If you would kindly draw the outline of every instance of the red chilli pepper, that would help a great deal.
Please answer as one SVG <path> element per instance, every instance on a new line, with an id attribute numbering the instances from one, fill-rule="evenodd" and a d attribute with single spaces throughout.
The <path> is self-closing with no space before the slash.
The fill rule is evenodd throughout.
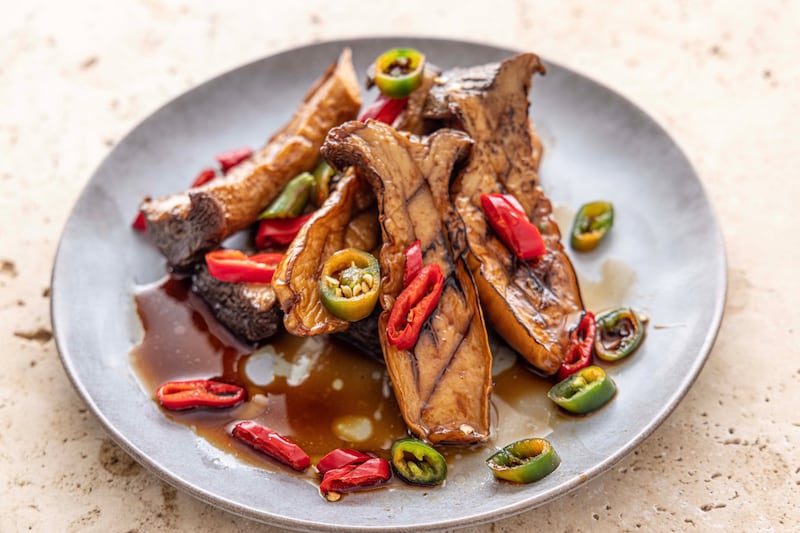
<path id="1" fill-rule="evenodd" d="M 557 379 L 560 381 L 591 364 L 592 356 L 592 349 L 596 332 L 596 324 L 595 317 L 592 312 L 586 311 L 579 324 L 570 334 L 570 341 L 566 353 L 565 360 L 558 372 Z"/>
<path id="2" fill-rule="evenodd" d="M 243 162 L 253 154 L 253 150 L 248 147 L 241 147 L 222 152 L 216 155 L 215 158 L 219 164 L 223 173 L 227 173 L 232 168 Z"/>
<path id="3" fill-rule="evenodd" d="M 305 470 L 310 464 L 310 458 L 298 445 L 271 429 L 252 421 L 244 421 L 237 424 L 232 431 L 232 436 L 241 441 L 298 471 Z"/>
<path id="4" fill-rule="evenodd" d="M 358 465 L 350 465 L 328 471 L 324 476 L 320 486 L 320 491 L 334 502 L 337 498 L 331 497 L 330 493 L 348 492 L 372 486 L 389 480 L 391 476 L 391 470 L 388 460 L 381 458 L 372 458 Z"/>
<path id="5" fill-rule="evenodd" d="M 198 187 L 212 180 L 216 177 L 216 171 L 212 168 L 205 168 L 199 173 L 193 182 L 191 186 L 193 188 Z"/>
<path id="6" fill-rule="evenodd" d="M 391 311 L 387 325 L 387 332 L 388 342 L 401 350 L 410 350 L 416 343 L 422 327 L 437 306 L 444 284 L 444 276 L 439 264 L 435 263 L 423 267 L 418 274 L 398 296 Z"/>
<path id="7" fill-rule="evenodd" d="M 295 218 L 269 219 L 265 219 L 260 222 L 255 239 L 255 244 L 257 248 L 262 249 L 272 246 L 284 246 L 290 244 L 294 239 L 301 228 L 313 213 L 311 213 Z"/>
<path id="8" fill-rule="evenodd" d="M 381 93 L 372 104 L 364 111 L 359 120 L 365 122 L 369 119 L 371 119 L 391 125 L 405 108 L 407 103 L 408 98 L 389 98 Z"/>
<path id="9" fill-rule="evenodd" d="M 188 380 L 186 381 L 173 381 L 165 383 L 156 390 L 156 397 L 164 408 L 172 410 L 182 410 L 200 407 L 225 408 L 235 406 L 245 399 L 245 389 L 237 385 L 211 380 Z"/>
<path id="10" fill-rule="evenodd" d="M 405 251 L 404 280 L 404 287 L 408 285 L 416 276 L 422 268 L 422 261 L 421 244 L 419 240 L 417 240 Z"/>
<path id="11" fill-rule="evenodd" d="M 512 195 L 502 194 L 489 194 L 483 193 L 480 198 L 482 208 L 492 228 L 519 259 L 530 260 L 545 254 L 546 250 L 542 237 L 537 227 L 531 223 L 520 203 Z"/>
<path id="12" fill-rule="evenodd" d="M 143 232 L 147 230 L 146 221 L 143 212 L 139 211 L 137 215 L 132 224 L 132 228 L 138 231 Z"/>
<path id="13" fill-rule="evenodd" d="M 222 249 L 207 253 L 205 257 L 210 275 L 220 281 L 232 282 L 270 283 L 278 264 L 283 259 L 283 254 L 277 253 L 266 253 L 249 256 L 238 250 L 228 250 Z"/>
<path id="14" fill-rule="evenodd" d="M 319 473 L 325 475 L 328 471 L 342 468 L 347 466 L 361 464 L 373 458 L 365 453 L 353 449 L 339 448 L 333 450 L 327 454 L 317 463 L 316 468 Z"/>

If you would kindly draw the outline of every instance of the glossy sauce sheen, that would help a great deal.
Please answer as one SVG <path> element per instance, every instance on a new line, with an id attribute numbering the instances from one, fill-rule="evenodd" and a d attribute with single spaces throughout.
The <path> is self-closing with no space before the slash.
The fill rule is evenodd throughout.
<path id="1" fill-rule="evenodd" d="M 246 387 L 248 395 L 247 401 L 231 409 L 201 409 L 186 411 L 164 411 L 165 416 L 187 426 L 216 446 L 248 462 L 270 469 L 290 471 L 230 437 L 229 432 L 235 422 L 250 419 L 272 428 L 300 445 L 311 457 L 313 465 L 332 448 L 347 447 L 372 452 L 388 459 L 392 442 L 408 435 L 392 392 L 386 370 L 383 365 L 329 338 L 317 337 L 300 338 L 283 333 L 264 346 L 256 347 L 241 343 L 214 319 L 204 302 L 189 290 L 189 279 L 168 278 L 164 283 L 141 291 L 136 296 L 137 311 L 144 330 L 143 340 L 131 352 L 132 363 L 153 399 L 158 386 L 167 381 L 189 379 L 217 379 Z M 523 438 L 548 435 L 558 417 L 557 409 L 545 396 L 552 382 L 538 378 L 522 366 L 509 348 L 495 348 L 492 440 L 485 445 L 469 448 L 443 448 L 449 464 L 466 454 L 479 453 L 490 455 L 493 449 Z"/>

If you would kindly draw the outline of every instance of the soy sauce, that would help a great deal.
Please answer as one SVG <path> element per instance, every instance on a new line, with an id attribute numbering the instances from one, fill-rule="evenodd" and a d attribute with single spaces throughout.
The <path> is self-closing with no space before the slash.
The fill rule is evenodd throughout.
<path id="1" fill-rule="evenodd" d="M 287 471 L 229 436 L 229 430 L 236 421 L 251 419 L 272 428 L 300 445 L 311 457 L 313 463 L 335 448 L 350 447 L 388 457 L 392 442 L 409 435 L 395 400 L 385 366 L 328 336 L 301 338 L 282 332 L 262 346 L 248 345 L 238 340 L 216 321 L 206 304 L 190 290 L 190 280 L 169 277 L 163 283 L 139 291 L 135 297 L 138 315 L 144 331 L 143 340 L 131 351 L 131 361 L 145 388 L 154 397 L 157 387 L 167 381 L 198 378 L 216 379 L 244 386 L 248 392 L 248 401 L 234 408 L 219 410 L 207 409 L 177 412 L 164 410 L 164 414 L 175 422 L 186 425 L 215 446 L 244 460 L 265 468 Z M 531 374 L 508 348 L 494 349 L 495 364 L 492 418 L 492 438 L 483 446 L 443 449 L 449 462 L 474 453 L 489 454 L 487 448 L 499 447 L 522 438 L 548 435 L 558 417 L 557 410 L 545 396 L 552 384 Z"/>

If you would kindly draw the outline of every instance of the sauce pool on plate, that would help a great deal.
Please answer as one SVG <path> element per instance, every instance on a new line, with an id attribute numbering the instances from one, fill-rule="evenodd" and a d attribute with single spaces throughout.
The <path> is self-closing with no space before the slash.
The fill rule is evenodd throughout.
<path id="1" fill-rule="evenodd" d="M 300 445 L 311 456 L 312 464 L 334 448 L 350 447 L 388 457 L 392 442 L 409 435 L 393 395 L 386 368 L 381 363 L 327 336 L 300 338 L 282 332 L 262 346 L 255 347 L 241 342 L 216 321 L 205 303 L 190 290 L 190 280 L 168 277 L 165 282 L 140 290 L 135 297 L 137 310 L 144 332 L 143 338 L 131 351 L 132 364 L 147 391 L 154 397 L 157 387 L 167 381 L 189 379 L 217 379 L 245 387 L 248 393 L 247 401 L 231 409 L 200 409 L 176 412 L 164 410 L 165 416 L 192 429 L 202 438 L 245 461 L 267 468 L 289 472 L 281 466 L 230 437 L 229 430 L 234 422 L 249 419 L 270 427 Z M 519 439 L 549 434 L 559 415 L 545 395 L 552 383 L 534 375 L 519 363 L 515 354 L 497 340 L 493 340 L 494 365 L 493 422 L 492 438 L 487 444 L 469 448 L 441 447 L 449 463 L 467 454 L 487 452 L 487 446 L 499 447 Z"/>

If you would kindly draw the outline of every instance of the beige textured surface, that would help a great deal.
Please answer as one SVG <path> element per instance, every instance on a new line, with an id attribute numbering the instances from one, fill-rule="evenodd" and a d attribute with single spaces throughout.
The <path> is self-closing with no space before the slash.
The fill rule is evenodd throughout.
<path id="1" fill-rule="evenodd" d="M 205 79 L 266 54 L 319 39 L 401 33 L 464 38 L 532 50 L 593 77 L 633 99 L 663 123 L 685 149 L 702 178 L 723 227 L 729 259 L 729 298 L 720 337 L 699 379 L 679 407 L 641 447 L 609 472 L 550 505 L 469 532 L 549 530 L 793 530 L 800 521 L 800 381 L 798 247 L 795 217 L 800 163 L 800 2 L 627 2 L 607 8 L 607 2 L 462 2 L 460 9 L 429 8 L 434 2 L 411 0 L 390 3 L 347 0 L 288 2 L 60 2 L 54 1 L 0 2 L 0 220 L 0 333 L 3 369 L 0 378 L 0 531 L 272 531 L 201 503 L 158 481 L 114 446 L 74 392 L 60 364 L 50 332 L 48 287 L 52 258 L 68 211 L 90 174 L 117 140 L 154 108 Z"/>

